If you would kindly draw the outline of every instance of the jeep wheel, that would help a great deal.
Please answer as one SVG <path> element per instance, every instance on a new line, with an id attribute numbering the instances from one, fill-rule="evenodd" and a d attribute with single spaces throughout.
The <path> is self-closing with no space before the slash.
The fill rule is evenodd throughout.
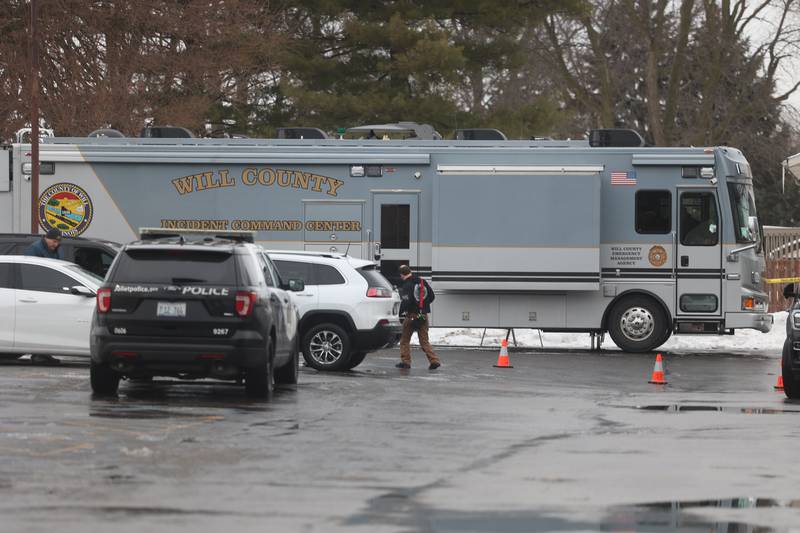
<path id="1" fill-rule="evenodd" d="M 782 355 L 782 363 L 781 367 L 783 380 L 784 390 L 786 397 L 790 399 L 800 399 L 800 380 L 792 369 L 791 359 L 793 355 L 792 343 L 788 338 L 784 344 Z"/>
<path id="2" fill-rule="evenodd" d="M 102 395 L 113 395 L 117 393 L 121 375 L 110 368 L 107 364 L 99 363 L 92 361 L 90 365 L 90 380 L 92 389 L 95 394 Z"/>
<path id="3" fill-rule="evenodd" d="M 346 366 L 346 369 L 349 370 L 354 368 L 361 364 L 365 358 L 367 354 L 366 352 L 354 352 L 351 356 L 350 360 Z"/>
<path id="4" fill-rule="evenodd" d="M 348 334 L 340 327 L 334 324 L 326 323 L 314 326 L 306 332 L 303 338 L 303 354 L 307 365 L 318 370 L 331 371 L 339 371 L 348 369 L 348 364 L 351 356 L 350 349 L 350 340 Z"/>
<path id="5" fill-rule="evenodd" d="M 251 397 L 271 399 L 274 388 L 274 374 L 273 370 L 274 352 L 274 347 L 271 338 L 269 338 L 266 347 L 264 360 L 259 365 L 245 369 L 245 384 L 246 394 Z"/>
<path id="6" fill-rule="evenodd" d="M 297 339 L 295 339 L 290 359 L 285 365 L 279 368 L 275 369 L 275 380 L 277 384 L 288 384 L 290 385 L 297 384 L 299 371 L 299 352 Z"/>
<path id="7" fill-rule="evenodd" d="M 658 347 L 665 341 L 664 333 L 667 328 L 667 320 L 661 307 L 656 301 L 649 297 L 637 295 L 622 298 L 622 299 L 614 305 L 608 317 L 608 330 L 612 339 L 624 352 L 646 352 Z"/>

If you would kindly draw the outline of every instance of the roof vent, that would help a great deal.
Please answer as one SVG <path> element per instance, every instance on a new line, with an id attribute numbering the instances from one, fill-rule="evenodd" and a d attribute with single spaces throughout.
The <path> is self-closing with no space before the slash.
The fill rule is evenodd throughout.
<path id="1" fill-rule="evenodd" d="M 491 128 L 472 128 L 470 129 L 457 129 L 455 132 L 454 139 L 458 140 L 481 141 L 490 141 L 499 140 L 504 141 L 508 139 L 505 134 L 499 130 Z"/>
<path id="2" fill-rule="evenodd" d="M 644 140 L 639 133 L 634 130 L 628 129 L 596 129 L 590 131 L 589 140 L 590 147 L 640 147 L 645 146 Z"/>
<path id="3" fill-rule="evenodd" d="M 277 128 L 277 137 L 280 139 L 326 139 L 329 137 L 325 132 L 318 128 L 308 127 L 287 127 L 285 128 Z"/>

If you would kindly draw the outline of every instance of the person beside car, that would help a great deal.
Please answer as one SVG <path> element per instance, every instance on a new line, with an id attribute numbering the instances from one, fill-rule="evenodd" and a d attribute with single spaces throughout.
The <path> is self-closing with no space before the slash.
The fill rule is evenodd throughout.
<path id="1" fill-rule="evenodd" d="M 435 297 L 432 289 L 428 283 L 417 276 L 413 275 L 409 265 L 400 265 L 399 270 L 401 281 L 398 290 L 401 298 L 400 317 L 404 316 L 400 341 L 400 352 L 401 362 L 396 364 L 396 368 L 407 369 L 411 368 L 411 359 L 410 340 L 416 330 L 421 348 L 428 358 L 430 370 L 435 370 L 441 366 L 440 360 L 430 344 L 428 336 L 428 316 L 431 304 Z"/>
<path id="2" fill-rule="evenodd" d="M 25 250 L 24 255 L 29 256 L 53 259 L 63 259 L 63 254 L 60 245 L 62 236 L 62 232 L 56 228 L 51 228 L 42 238 L 34 242 Z M 30 357 L 33 364 L 57 364 L 61 362 L 51 355 L 41 354 L 34 354 Z"/>
<path id="3" fill-rule="evenodd" d="M 42 238 L 34 242 L 25 250 L 24 255 L 38 257 L 53 259 L 63 259 L 63 253 L 60 247 L 62 236 L 62 232 L 56 228 L 51 228 Z"/>

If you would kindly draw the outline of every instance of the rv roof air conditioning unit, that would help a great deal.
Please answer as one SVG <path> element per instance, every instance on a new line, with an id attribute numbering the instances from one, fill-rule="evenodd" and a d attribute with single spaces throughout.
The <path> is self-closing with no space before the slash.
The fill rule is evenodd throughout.
<path id="1" fill-rule="evenodd" d="M 194 138 L 194 135 L 187 129 L 182 127 L 166 126 L 153 126 L 149 127 L 146 127 L 141 130 L 139 137 L 144 138 Z"/>
<path id="2" fill-rule="evenodd" d="M 596 129 L 590 131 L 589 140 L 590 147 L 640 147 L 645 146 L 644 140 L 638 132 L 630 129 Z"/>
<path id="3" fill-rule="evenodd" d="M 456 129 L 454 138 L 458 140 L 485 141 L 492 141 L 497 140 L 504 141 L 508 139 L 505 134 L 499 130 L 491 128 L 472 128 L 468 129 Z"/>
<path id="4" fill-rule="evenodd" d="M 325 132 L 318 128 L 308 127 L 287 127 L 285 128 L 277 128 L 277 137 L 280 139 L 326 139 L 329 137 Z"/>
<path id="5" fill-rule="evenodd" d="M 125 136 L 123 133 L 115 129 L 107 128 L 102 128 L 93 131 L 86 136 L 92 138 L 124 138 Z"/>

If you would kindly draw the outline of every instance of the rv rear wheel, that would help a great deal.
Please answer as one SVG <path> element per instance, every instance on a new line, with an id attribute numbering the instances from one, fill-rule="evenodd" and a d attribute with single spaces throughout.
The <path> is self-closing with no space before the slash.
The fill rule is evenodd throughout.
<path id="1" fill-rule="evenodd" d="M 661 307 L 654 299 L 640 295 L 633 295 L 622 299 L 613 306 L 608 318 L 608 330 L 613 341 L 623 350 L 627 352 L 644 352 L 649 351 L 657 347 L 665 341 L 664 332 L 667 327 L 667 320 Z"/>

